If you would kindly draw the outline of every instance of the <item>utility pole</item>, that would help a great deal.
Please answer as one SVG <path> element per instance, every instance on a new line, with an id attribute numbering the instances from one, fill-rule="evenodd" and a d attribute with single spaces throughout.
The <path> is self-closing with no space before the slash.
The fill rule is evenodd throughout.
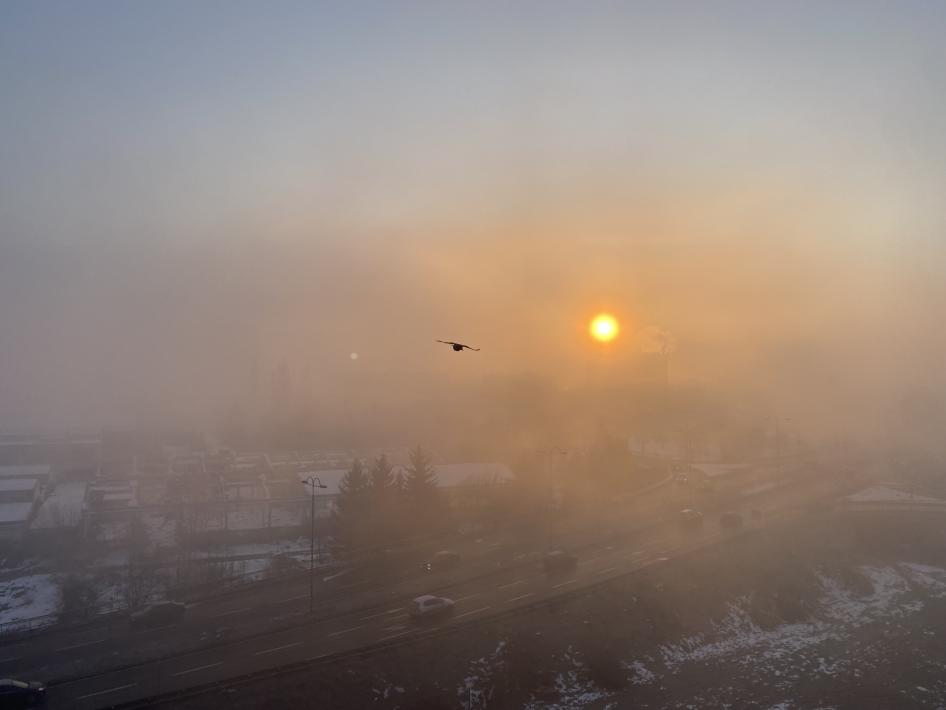
<path id="1" fill-rule="evenodd" d="M 311 487 L 311 509 L 310 520 L 311 526 L 310 533 L 309 598 L 309 613 L 312 614 L 314 610 L 314 586 L 315 564 L 315 550 L 317 538 L 316 533 L 316 490 L 328 488 L 317 477 L 311 476 L 305 480 L 305 483 Z M 319 543 L 319 562 L 321 554 Z"/>
<path id="2" fill-rule="evenodd" d="M 791 422 L 791 419 L 781 417 L 773 416 L 764 418 L 767 420 L 771 419 L 774 423 L 775 434 L 776 460 L 777 472 L 780 476 L 782 472 L 781 439 L 781 433 L 780 422 Z"/>

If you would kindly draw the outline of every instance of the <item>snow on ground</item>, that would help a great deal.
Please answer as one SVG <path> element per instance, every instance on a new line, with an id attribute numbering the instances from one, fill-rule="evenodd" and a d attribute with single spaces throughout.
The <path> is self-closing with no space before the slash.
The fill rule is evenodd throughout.
<path id="1" fill-rule="evenodd" d="M 731 604 L 729 614 L 708 633 L 691 636 L 660 648 L 668 673 L 677 674 L 685 664 L 702 664 L 718 661 L 733 663 L 773 677 L 786 677 L 792 666 L 792 661 L 807 653 L 812 654 L 812 664 L 806 670 L 817 675 L 832 676 L 847 668 L 848 662 L 844 658 L 827 659 L 816 651 L 822 644 L 847 641 L 856 629 L 871 624 L 905 619 L 923 609 L 923 602 L 912 597 L 916 591 L 937 596 L 946 595 L 946 570 L 922 565 L 902 564 L 883 567 L 863 566 L 858 570 L 870 584 L 871 593 L 859 595 L 849 590 L 837 578 L 822 573 L 818 577 L 822 592 L 818 607 L 810 619 L 803 622 L 779 625 L 772 629 L 761 629 L 750 616 L 751 598 L 744 597 Z"/>
<path id="2" fill-rule="evenodd" d="M 61 527 L 76 527 L 79 523 L 83 511 L 87 482 L 63 482 L 57 484 L 43 502 L 36 515 L 31 527 L 35 529 L 45 529 Z"/>
<path id="3" fill-rule="evenodd" d="M 544 701 L 533 699 L 523 707 L 527 710 L 540 710 L 544 708 L 554 708 L 558 710 L 570 710 L 585 707 L 607 698 L 613 694 L 597 687 L 592 681 L 588 680 L 584 664 L 579 661 L 573 649 L 569 647 L 565 654 L 565 662 L 570 666 L 568 670 L 558 673 L 555 678 L 555 687 L 559 696 L 554 702 L 550 703 Z"/>
<path id="4" fill-rule="evenodd" d="M 504 650 L 506 645 L 506 641 L 500 641 L 493 652 L 472 662 L 469 671 L 463 683 L 457 690 L 457 695 L 464 710 L 471 710 L 475 708 L 486 707 L 493 698 L 494 692 L 493 679 L 497 674 L 502 672 Z"/>
<path id="5" fill-rule="evenodd" d="M 630 682 L 635 685 L 645 685 L 653 683 L 656 677 L 654 673 L 650 670 L 639 660 L 629 662 L 623 662 L 622 667 L 626 670 L 633 671 L 633 675 L 630 679 Z"/>
<path id="6" fill-rule="evenodd" d="M 878 642 L 876 629 L 901 628 L 926 609 L 924 600 L 946 597 L 946 569 L 911 563 L 883 566 L 861 566 L 855 571 L 864 582 L 856 592 L 831 573 L 822 572 L 816 576 L 820 597 L 808 620 L 762 629 L 752 618 L 753 600 L 749 595 L 736 599 L 725 616 L 704 633 L 692 635 L 660 647 L 658 656 L 623 661 L 629 687 L 640 686 L 656 689 L 695 680 L 700 688 L 701 679 L 718 674 L 718 683 L 708 695 L 695 695 L 672 707 L 736 707 L 746 696 L 744 682 L 759 683 L 761 688 L 791 699 L 820 678 L 827 683 L 865 678 L 888 659 L 884 630 Z M 534 698 L 525 706 L 531 710 L 546 708 L 622 707 L 628 695 L 603 690 L 588 679 L 587 670 L 571 648 L 554 682 L 558 697 L 551 701 Z M 486 659 L 479 659 L 459 693 L 488 686 Z M 946 698 L 946 681 L 932 690 L 918 686 L 907 693 L 911 701 L 923 696 Z M 795 701 L 776 697 L 754 707 L 787 710 L 803 707 Z M 726 683 L 726 679 L 741 679 L 738 684 Z"/>
<path id="7" fill-rule="evenodd" d="M 16 578 L 0 585 L 0 623 L 8 622 L 51 614 L 58 611 L 60 604 L 59 588 L 54 576 L 49 574 L 36 574 Z"/>
<path id="8" fill-rule="evenodd" d="M 854 594 L 833 577 L 823 574 L 818 575 L 822 593 L 818 609 L 809 621 L 790 624 L 782 624 L 772 629 L 762 629 L 751 619 L 751 599 L 744 597 L 731 604 L 729 613 L 710 633 L 693 635 L 673 644 L 663 645 L 662 654 L 667 667 L 672 671 L 681 664 L 729 657 L 748 665 L 777 674 L 788 657 L 831 640 L 843 640 L 853 629 L 884 619 L 899 619 L 922 609 L 922 602 L 908 599 L 911 594 L 911 583 L 933 591 L 946 589 L 946 580 L 937 580 L 932 571 L 925 572 L 925 576 L 919 576 L 905 565 L 897 567 L 861 567 L 860 571 L 872 585 L 872 593 L 862 596 Z M 829 674 L 833 669 L 823 663 L 820 670 Z M 946 575 L 946 570 L 938 570 L 939 574 Z"/>

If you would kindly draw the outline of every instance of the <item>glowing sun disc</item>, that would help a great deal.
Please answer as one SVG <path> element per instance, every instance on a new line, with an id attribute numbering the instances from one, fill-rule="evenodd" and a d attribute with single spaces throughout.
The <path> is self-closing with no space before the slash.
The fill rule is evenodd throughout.
<path id="1" fill-rule="evenodd" d="M 592 337 L 601 342 L 610 342 L 618 335 L 619 327 L 617 320 L 613 316 L 603 313 L 596 316 L 591 322 L 589 327 L 589 331 Z"/>

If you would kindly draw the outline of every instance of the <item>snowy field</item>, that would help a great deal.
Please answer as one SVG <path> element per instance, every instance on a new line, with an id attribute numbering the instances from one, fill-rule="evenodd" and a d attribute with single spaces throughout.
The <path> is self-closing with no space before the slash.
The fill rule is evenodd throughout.
<path id="1" fill-rule="evenodd" d="M 817 576 L 820 593 L 813 611 L 804 621 L 763 628 L 753 620 L 751 596 L 742 597 L 730 604 L 728 613 L 703 633 L 686 636 L 658 648 L 651 656 L 621 659 L 627 685 L 620 691 L 607 691 L 593 684 L 580 654 L 570 648 L 558 661 L 554 680 L 555 700 L 533 697 L 528 710 L 585 708 L 595 710 L 624 708 L 635 697 L 634 707 L 718 708 L 758 708 L 766 710 L 794 710 L 848 706 L 802 699 L 823 685 L 826 696 L 838 695 L 837 688 L 865 681 L 888 662 L 891 648 L 907 646 L 918 637 L 941 644 L 946 631 L 928 626 L 922 615 L 928 605 L 946 597 L 946 568 L 909 563 L 895 565 L 858 567 L 855 587 L 824 571 Z M 500 643 L 493 653 L 473 662 L 465 679 L 456 692 L 463 708 L 490 707 L 495 680 L 504 670 L 504 643 Z M 935 674 L 939 679 L 898 689 L 903 707 L 946 707 L 946 664 Z M 682 689 L 695 689 L 692 698 L 671 703 L 648 702 L 645 697 L 657 697 L 669 687 L 678 699 Z"/>
<path id="2" fill-rule="evenodd" d="M 58 611 L 60 604 L 59 588 L 55 576 L 48 574 L 35 574 L 25 576 L 0 584 L 0 623 L 5 623 L 52 614 Z"/>

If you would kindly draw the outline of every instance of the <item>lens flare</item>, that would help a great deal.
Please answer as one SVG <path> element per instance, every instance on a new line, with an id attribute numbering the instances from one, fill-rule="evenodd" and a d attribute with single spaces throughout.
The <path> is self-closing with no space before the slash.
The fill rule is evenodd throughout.
<path id="1" fill-rule="evenodd" d="M 592 337 L 601 342 L 609 342 L 617 337 L 619 330 L 619 326 L 617 321 L 611 314 L 603 313 L 596 316 L 591 322 L 589 327 L 589 331 Z"/>

